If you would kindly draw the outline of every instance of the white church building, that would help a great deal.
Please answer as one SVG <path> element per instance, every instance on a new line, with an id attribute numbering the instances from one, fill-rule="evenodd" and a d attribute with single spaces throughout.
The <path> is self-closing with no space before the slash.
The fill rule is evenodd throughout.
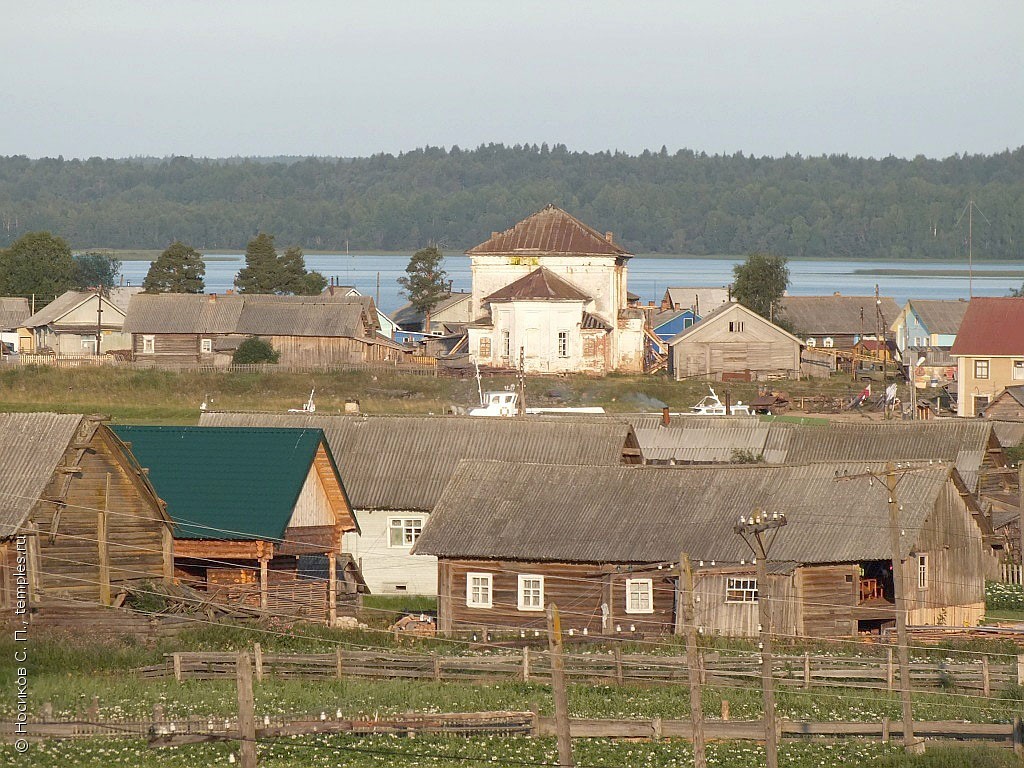
<path id="1" fill-rule="evenodd" d="M 632 255 L 615 243 L 611 231 L 603 235 L 551 204 L 505 231 L 493 233 L 489 239 L 466 252 L 471 261 L 473 322 L 467 328 L 469 354 L 481 365 L 497 368 L 518 368 L 521 358 L 527 373 L 589 372 L 602 374 L 611 371 L 642 372 L 644 363 L 644 314 L 640 308 L 627 306 L 627 264 Z"/>

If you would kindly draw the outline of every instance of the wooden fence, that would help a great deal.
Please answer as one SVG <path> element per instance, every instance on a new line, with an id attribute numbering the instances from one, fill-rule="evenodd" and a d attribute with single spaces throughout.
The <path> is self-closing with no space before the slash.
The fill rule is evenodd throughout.
<path id="1" fill-rule="evenodd" d="M 1020 564 L 1006 563 L 1002 563 L 1000 569 L 1000 581 L 1007 584 L 1024 585 L 1024 567 Z"/>
<path id="2" fill-rule="evenodd" d="M 324 712 L 319 715 L 297 719 L 265 718 L 256 731 L 256 739 L 336 733 L 358 736 L 386 734 L 410 737 L 421 733 L 465 737 L 490 736 L 555 736 L 554 719 L 531 712 L 493 712 L 437 714 L 409 714 L 370 719 L 345 718 Z M 29 718 L 27 723 L 0 722 L 0 743 L 22 738 L 34 741 L 46 739 L 148 738 L 151 746 L 157 747 L 238 738 L 237 720 L 199 717 L 170 719 L 156 713 L 151 720 L 109 721 L 96 718 L 65 720 Z M 570 732 L 573 738 L 595 738 L 692 739 L 690 720 L 630 720 L 575 718 L 570 720 Z M 1024 752 L 1024 735 L 1019 716 L 1009 723 L 968 723 L 960 721 L 914 721 L 914 734 L 922 738 L 986 740 Z M 902 722 L 885 719 L 873 722 L 832 721 L 820 722 L 778 720 L 779 735 L 784 739 L 832 739 L 846 737 L 887 740 L 902 732 Z M 764 740 L 764 728 L 761 720 L 706 719 L 703 734 L 708 740 Z"/>
<path id="3" fill-rule="evenodd" d="M 354 677 L 374 679 L 407 679 L 474 682 L 512 679 L 547 682 L 550 678 L 549 653 L 524 648 L 519 654 L 456 656 L 343 650 L 322 654 L 264 654 L 258 644 L 253 650 L 258 681 L 266 675 L 288 679 L 317 679 Z M 775 656 L 775 678 L 780 685 L 807 689 L 819 687 L 844 687 L 894 690 L 898 671 L 890 648 L 885 658 L 853 657 Z M 616 653 L 570 654 L 565 659 L 565 671 L 569 681 L 613 684 L 685 683 L 688 673 L 685 657 L 620 654 Z M 1024 653 L 1010 663 L 982 657 L 976 662 L 942 662 L 916 661 L 911 664 L 911 686 L 918 691 L 954 689 L 986 695 L 1014 684 L 1024 684 Z M 177 680 L 234 678 L 238 654 L 223 652 L 181 652 L 167 655 L 163 663 L 134 670 L 143 678 L 173 677 Z M 708 652 L 704 658 L 702 673 L 708 685 L 746 681 L 756 685 L 760 677 L 760 661 L 757 655 L 734 656 Z"/>
<path id="4" fill-rule="evenodd" d="M 395 373 L 428 376 L 437 376 L 439 372 L 435 359 L 419 356 L 407 363 L 370 362 L 362 363 L 335 363 L 316 365 L 251 364 L 243 365 L 214 366 L 208 364 L 141 360 L 131 361 L 120 360 L 111 355 L 89 356 L 34 354 L 4 356 L 4 363 L 15 365 L 44 365 L 57 368 L 110 367 L 132 370 L 154 369 L 181 372 L 224 373 L 337 373 L 355 371 L 364 371 L 378 373 Z"/>

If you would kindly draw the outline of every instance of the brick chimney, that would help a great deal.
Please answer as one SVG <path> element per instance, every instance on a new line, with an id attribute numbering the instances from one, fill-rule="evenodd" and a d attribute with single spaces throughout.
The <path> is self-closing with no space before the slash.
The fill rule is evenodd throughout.
<path id="1" fill-rule="evenodd" d="M 613 232 L 611 231 L 606 231 L 605 236 L 606 241 L 610 243 L 614 242 L 613 241 Z"/>
<path id="2" fill-rule="evenodd" d="M 670 426 L 671 422 L 670 410 L 667 406 L 663 407 L 662 412 L 661 424 L 666 427 Z"/>
<path id="3" fill-rule="evenodd" d="M 215 293 L 210 293 L 208 297 L 209 304 L 210 303 L 216 303 L 217 299 L 217 294 Z"/>

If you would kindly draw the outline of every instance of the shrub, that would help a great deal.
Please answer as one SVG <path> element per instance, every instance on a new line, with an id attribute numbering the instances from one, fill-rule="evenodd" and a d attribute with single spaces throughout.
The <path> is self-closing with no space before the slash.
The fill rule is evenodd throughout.
<path id="1" fill-rule="evenodd" d="M 256 337 L 249 337 L 242 342 L 236 350 L 232 358 L 233 364 L 239 365 L 269 363 L 277 363 L 281 354 L 273 348 L 270 343 Z"/>

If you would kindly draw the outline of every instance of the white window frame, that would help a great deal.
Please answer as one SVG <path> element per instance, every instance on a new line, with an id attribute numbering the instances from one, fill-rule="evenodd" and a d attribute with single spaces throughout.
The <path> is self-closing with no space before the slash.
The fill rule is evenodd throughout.
<path id="1" fill-rule="evenodd" d="M 927 554 L 918 554 L 917 559 L 917 585 L 919 590 L 925 590 L 928 586 L 928 569 L 929 563 Z"/>
<path id="2" fill-rule="evenodd" d="M 807 338 L 805 343 L 808 348 L 812 348 L 816 347 L 816 338 L 812 337 Z"/>
<path id="3" fill-rule="evenodd" d="M 492 355 L 492 341 L 490 335 L 480 336 L 478 348 L 478 353 L 481 358 L 491 359 Z"/>
<path id="4" fill-rule="evenodd" d="M 756 604 L 758 601 L 758 590 L 757 579 L 753 577 L 727 577 L 726 582 L 726 592 L 725 603 L 730 604 Z"/>
<path id="5" fill-rule="evenodd" d="M 388 518 L 387 543 L 389 548 L 409 549 L 413 546 L 421 533 L 425 522 L 423 516 L 394 516 Z M 401 543 L 393 543 L 392 534 L 397 531 L 401 532 Z"/>
<path id="6" fill-rule="evenodd" d="M 729 333 L 742 333 L 744 325 L 742 320 L 735 321 L 729 321 L 728 328 Z"/>
<path id="7" fill-rule="evenodd" d="M 569 357 L 569 335 L 568 331 L 562 330 L 557 333 L 557 351 L 558 357 L 563 358 Z"/>
<path id="8" fill-rule="evenodd" d="M 502 349 L 503 357 L 508 359 L 511 355 L 511 341 L 510 332 L 507 330 L 502 330 Z"/>
<path id="9" fill-rule="evenodd" d="M 544 576 L 537 574 L 519 574 L 517 578 L 517 606 L 519 611 L 544 611 Z M 527 582 L 537 582 L 537 587 L 526 587 Z"/>
<path id="10" fill-rule="evenodd" d="M 1016 381 L 1020 381 L 1024 380 L 1024 360 L 1013 360 L 1011 364 L 1012 366 L 1012 380 Z"/>
<path id="11" fill-rule="evenodd" d="M 155 335 L 142 335 L 142 354 L 155 354 Z"/>
<path id="12" fill-rule="evenodd" d="M 823 341 L 823 347 L 828 348 L 834 348 L 834 339 L 831 337 L 826 337 Z"/>
<path id="13" fill-rule="evenodd" d="M 212 338 L 201 338 L 200 343 L 200 352 L 204 354 L 212 354 L 213 350 L 212 345 Z"/>
<path id="14" fill-rule="evenodd" d="M 641 578 L 637 579 L 625 579 L 625 612 L 628 614 L 650 614 L 654 613 L 654 609 L 653 580 L 649 578 Z M 634 584 L 643 591 L 637 593 L 639 597 L 646 596 L 647 602 L 647 607 L 645 608 L 641 605 L 637 608 L 632 607 L 632 602 Z"/>
<path id="15" fill-rule="evenodd" d="M 493 583 L 492 574 L 481 572 L 466 572 L 466 606 L 470 608 L 484 608 L 488 609 L 492 607 L 493 597 Z M 479 581 L 478 597 L 474 599 L 474 582 Z M 486 591 L 486 599 L 484 599 L 483 592 L 484 588 Z"/>
<path id="16" fill-rule="evenodd" d="M 96 349 L 96 335 L 87 335 L 83 334 L 81 337 L 81 347 L 83 350 L 87 349 L 94 353 Z"/>
<path id="17" fill-rule="evenodd" d="M 977 380 L 989 380 L 991 373 L 991 364 L 989 359 L 974 359 L 974 378 Z M 983 374 L 979 371 L 984 370 Z"/>

